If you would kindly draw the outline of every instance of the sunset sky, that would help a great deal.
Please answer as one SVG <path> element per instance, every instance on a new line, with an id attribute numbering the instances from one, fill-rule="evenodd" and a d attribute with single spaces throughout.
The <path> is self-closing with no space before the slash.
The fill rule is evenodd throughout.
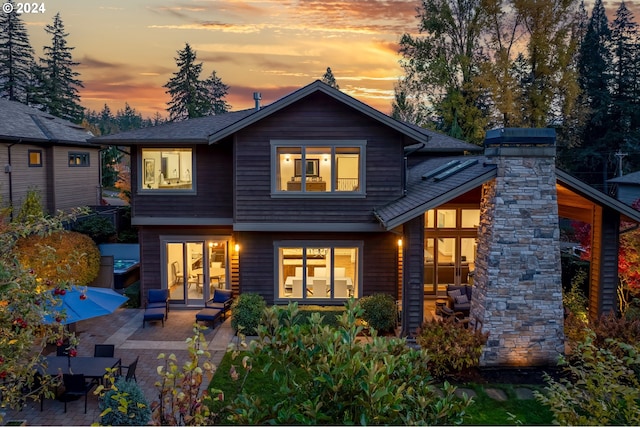
<path id="1" fill-rule="evenodd" d="M 99 111 L 106 102 L 114 112 L 127 102 L 146 117 L 158 112 L 165 116 L 168 97 L 163 86 L 177 69 L 175 63 L 176 53 L 188 42 L 197 52 L 198 61 L 203 62 L 202 80 L 215 70 L 224 83 L 230 86 L 227 100 L 235 111 L 253 106 L 252 92 L 262 92 L 262 104 L 267 104 L 321 77 L 330 66 L 342 91 L 386 113 L 390 112 L 394 85 L 402 71 L 398 63 L 398 41 L 404 32 L 417 32 L 416 7 L 421 3 L 417 0 L 94 0 L 44 0 L 46 13 L 20 15 L 28 27 L 31 44 L 39 57 L 43 46 L 51 44 L 44 28 L 59 11 L 68 34 L 68 45 L 74 47 L 74 60 L 81 63 L 77 68 L 85 87 L 80 92 L 83 106 Z M 638 0 L 628 0 L 627 5 L 636 15 L 640 13 Z M 608 8 L 615 10 L 620 2 L 608 2 Z"/>

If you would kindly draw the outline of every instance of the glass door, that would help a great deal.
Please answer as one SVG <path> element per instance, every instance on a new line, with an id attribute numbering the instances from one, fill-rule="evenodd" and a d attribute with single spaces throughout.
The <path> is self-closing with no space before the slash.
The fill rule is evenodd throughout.
<path id="1" fill-rule="evenodd" d="M 188 305 L 196 305 L 200 306 L 211 297 L 216 288 L 226 289 L 228 273 L 227 269 L 228 265 L 227 239 L 202 239 L 204 240 L 174 241 L 165 243 L 166 261 L 166 286 L 170 293 L 170 300 L 174 303 L 182 303 Z"/>

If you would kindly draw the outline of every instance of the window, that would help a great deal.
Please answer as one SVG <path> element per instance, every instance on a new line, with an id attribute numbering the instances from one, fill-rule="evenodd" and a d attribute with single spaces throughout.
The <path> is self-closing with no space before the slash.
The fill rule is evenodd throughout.
<path id="1" fill-rule="evenodd" d="M 141 149 L 139 168 L 139 190 L 168 191 L 190 191 L 194 190 L 193 180 L 194 174 L 193 150 L 190 148 L 168 148 L 158 149 Z"/>
<path id="2" fill-rule="evenodd" d="M 28 150 L 28 166 L 31 167 L 42 167 L 42 150 Z"/>
<path id="3" fill-rule="evenodd" d="M 330 300 L 343 300 L 350 297 L 357 297 L 359 293 L 359 255 L 361 251 L 361 245 L 353 242 L 337 243 L 317 243 L 283 242 L 277 245 L 277 298 L 284 299 L 307 300 L 311 299 Z"/>
<path id="4" fill-rule="evenodd" d="M 69 152 L 68 155 L 69 167 L 90 167 L 90 160 L 89 153 L 85 152 Z"/>
<path id="5" fill-rule="evenodd" d="M 303 145 L 298 141 L 272 141 L 272 173 L 273 179 L 272 188 L 274 193 L 283 194 L 298 194 L 302 193 L 307 195 L 364 193 L 364 157 L 366 141 L 320 141 L 308 142 Z"/>

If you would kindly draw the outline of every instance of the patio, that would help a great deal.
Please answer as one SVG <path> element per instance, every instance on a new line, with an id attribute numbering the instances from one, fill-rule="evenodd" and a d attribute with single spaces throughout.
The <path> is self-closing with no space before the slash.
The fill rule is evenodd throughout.
<path id="1" fill-rule="evenodd" d="M 121 358 L 124 365 L 128 365 L 138 356 L 140 357 L 136 372 L 137 381 L 150 403 L 158 397 L 154 384 L 158 378 L 156 369 L 160 362 L 156 360 L 159 353 L 175 353 L 181 366 L 187 355 L 185 340 L 191 336 L 196 310 L 171 310 L 163 328 L 159 322 L 148 322 L 143 330 L 142 325 L 143 310 L 119 308 L 114 314 L 82 321 L 76 324 L 76 333 L 79 337 L 78 356 L 93 356 L 94 344 L 112 344 L 116 345 L 115 356 Z M 98 398 L 92 392 L 89 396 L 87 414 L 83 413 L 84 399 L 69 403 L 67 413 L 64 413 L 64 404 L 58 400 L 46 399 L 44 403 L 44 411 L 40 412 L 40 403 L 30 402 L 22 412 L 8 411 L 5 417 L 5 422 L 9 420 L 26 420 L 28 425 L 89 425 L 99 422 Z M 221 326 L 218 322 L 213 330 L 209 323 L 203 332 L 214 363 L 219 364 L 233 335 L 229 318 Z M 50 349 L 55 355 L 55 347 Z"/>

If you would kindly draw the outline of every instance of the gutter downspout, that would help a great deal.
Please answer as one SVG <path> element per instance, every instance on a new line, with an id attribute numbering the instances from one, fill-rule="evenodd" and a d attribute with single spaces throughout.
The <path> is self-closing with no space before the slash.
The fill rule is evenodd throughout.
<path id="1" fill-rule="evenodd" d="M 10 221 L 13 221 L 14 217 L 13 212 L 13 202 L 12 179 L 12 175 L 11 152 L 11 147 L 21 142 L 21 138 L 18 142 L 10 144 L 7 147 L 8 162 L 5 166 L 5 171 L 8 175 L 9 189 L 9 201 L 10 211 L 9 213 L 10 217 Z"/>

